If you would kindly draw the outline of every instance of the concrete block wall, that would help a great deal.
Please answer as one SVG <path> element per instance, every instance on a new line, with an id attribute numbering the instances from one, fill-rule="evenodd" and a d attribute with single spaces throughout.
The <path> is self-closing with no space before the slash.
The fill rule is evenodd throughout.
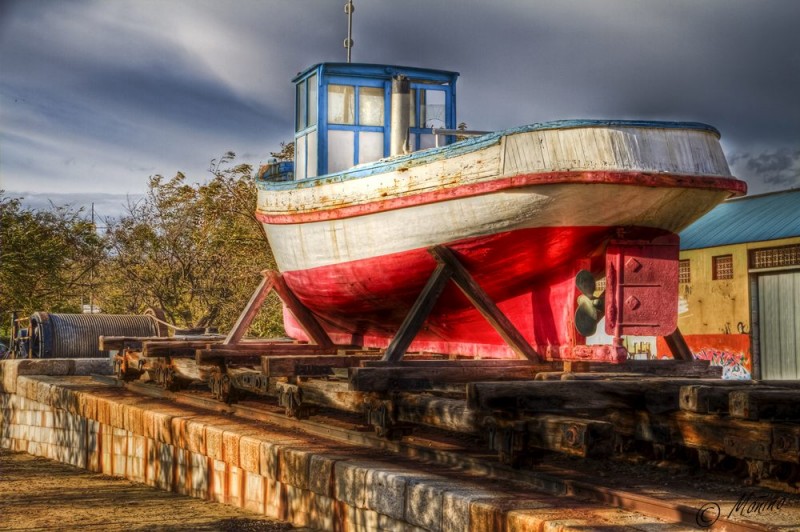
<path id="1" fill-rule="evenodd" d="M 53 361 L 0 361 L 0 446 L 49 458 L 101 473 L 123 477 L 161 489 L 232 505 L 309 528 L 340 531 L 381 530 L 404 532 L 424 531 L 445 532 L 523 530 L 579 530 L 611 523 L 598 505 L 508 488 L 484 478 L 472 478 L 448 470 L 411 462 L 382 452 L 325 440 L 261 423 L 250 422 L 134 394 L 80 374 L 102 371 L 95 361 L 82 365 L 78 359 L 71 365 Z M 56 376 L 33 375 L 35 371 L 62 373 Z"/>

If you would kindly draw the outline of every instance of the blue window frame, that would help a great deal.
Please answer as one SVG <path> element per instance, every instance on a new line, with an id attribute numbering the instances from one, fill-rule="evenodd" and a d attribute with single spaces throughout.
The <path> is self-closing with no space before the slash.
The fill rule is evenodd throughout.
<path id="1" fill-rule="evenodd" d="M 413 92 L 412 113 L 409 130 L 411 151 L 434 145 L 430 127 L 456 129 L 455 84 L 458 73 L 382 65 L 323 63 L 310 68 L 296 77 L 295 179 L 303 179 L 344 170 L 358 164 L 375 161 L 388 155 L 390 149 L 391 79 L 400 73 L 410 79 Z"/>
<path id="2" fill-rule="evenodd" d="M 296 83 L 295 114 L 295 162 L 294 167 L 296 179 L 301 179 L 318 176 L 318 108 L 319 76 L 315 71 Z"/>

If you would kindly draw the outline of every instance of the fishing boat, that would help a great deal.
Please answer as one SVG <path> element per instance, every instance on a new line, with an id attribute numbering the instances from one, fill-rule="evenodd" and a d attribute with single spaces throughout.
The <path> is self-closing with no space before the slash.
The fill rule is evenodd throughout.
<path id="1" fill-rule="evenodd" d="M 322 63 L 296 76 L 296 124 L 294 161 L 268 164 L 259 171 L 257 217 L 263 225 L 285 285 L 337 344 L 387 348 L 432 288 L 443 249 L 469 279 L 474 294 L 450 282 L 440 289 L 413 333 L 408 350 L 480 357 L 515 357 L 520 353 L 502 332 L 511 329 L 543 360 L 580 359 L 619 361 L 625 358 L 618 339 L 627 334 L 669 336 L 676 330 L 678 298 L 678 232 L 728 197 L 745 194 L 747 184 L 732 177 L 715 128 L 701 123 L 604 120 L 573 120 L 539 123 L 486 134 L 456 128 L 456 72 L 373 64 Z M 284 311 L 286 333 L 302 342 L 311 339 L 293 312 Z M 612 345 L 586 345 L 603 315 L 607 333 L 616 339 Z"/>

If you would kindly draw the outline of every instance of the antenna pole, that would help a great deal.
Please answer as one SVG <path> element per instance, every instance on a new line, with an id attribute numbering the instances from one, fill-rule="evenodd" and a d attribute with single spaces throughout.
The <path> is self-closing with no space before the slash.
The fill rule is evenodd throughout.
<path id="1" fill-rule="evenodd" d="M 89 296 L 90 314 L 94 314 L 94 284 L 95 262 L 95 257 L 91 257 L 90 282 L 90 292 Z M 96 235 L 95 216 L 95 205 L 93 201 L 91 207 L 91 222 L 92 230 Z"/>
<path id="2" fill-rule="evenodd" d="M 351 63 L 351 50 L 354 44 L 352 37 L 352 21 L 354 9 L 353 0 L 348 0 L 348 2 L 344 7 L 345 12 L 348 16 L 348 35 L 344 42 L 344 46 L 347 51 L 347 63 Z"/>

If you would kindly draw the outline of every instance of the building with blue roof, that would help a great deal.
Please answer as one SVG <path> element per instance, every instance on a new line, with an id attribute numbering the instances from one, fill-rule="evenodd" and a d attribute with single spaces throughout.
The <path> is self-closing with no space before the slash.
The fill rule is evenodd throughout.
<path id="1" fill-rule="evenodd" d="M 696 357 L 708 359 L 725 367 L 726 376 L 730 378 L 800 379 L 800 188 L 727 200 L 681 232 L 680 293 L 679 326 Z"/>

